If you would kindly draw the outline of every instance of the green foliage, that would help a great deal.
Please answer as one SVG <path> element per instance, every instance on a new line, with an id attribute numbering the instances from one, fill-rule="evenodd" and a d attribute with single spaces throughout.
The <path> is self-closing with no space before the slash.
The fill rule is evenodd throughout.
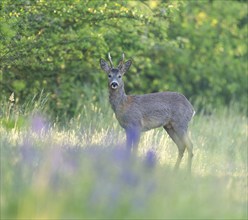
<path id="1" fill-rule="evenodd" d="M 125 78 L 127 93 L 144 93 L 157 91 L 170 90 L 182 92 L 189 98 L 201 106 L 211 102 L 212 106 L 227 104 L 233 99 L 237 102 L 246 103 L 247 88 L 247 71 L 246 67 L 247 49 L 245 42 L 247 27 L 246 15 L 247 11 L 247 4 L 242 1 L 231 1 L 223 6 L 222 1 L 144 1 L 78 0 L 58 1 L 36 0 L 32 1 L 24 0 L 2 0 L 1 4 L 0 31 L 0 81 L 2 89 L 1 99 L 8 97 L 13 91 L 22 103 L 28 97 L 32 97 L 43 89 L 49 96 L 48 104 L 53 112 L 60 115 L 66 113 L 72 116 L 79 113 L 85 102 L 98 102 L 106 97 L 106 78 L 99 68 L 99 58 L 106 56 L 107 52 L 112 52 L 113 62 L 117 63 L 123 51 L 134 60 L 134 64 Z"/>
<path id="2" fill-rule="evenodd" d="M 99 70 L 98 64 L 100 56 L 111 50 L 118 54 L 123 51 L 131 51 L 127 54 L 134 54 L 133 51 L 141 51 L 153 44 L 154 38 L 147 35 L 155 36 L 159 29 L 158 22 L 162 19 L 166 21 L 165 16 L 159 12 L 157 7 L 152 11 L 144 2 L 137 2 L 121 1 L 119 2 L 107 1 L 14 1 L 9 0 L 2 3 L 3 24 L 5 28 L 1 31 L 2 37 L 1 46 L 3 49 L 1 52 L 1 58 L 2 64 L 1 71 L 3 75 L 2 83 L 4 87 L 5 94 L 14 91 L 21 97 L 25 97 L 30 94 L 38 93 L 41 88 L 52 95 L 50 102 L 52 109 L 72 111 L 73 113 L 77 105 L 78 99 L 89 99 L 94 100 L 101 95 L 105 84 L 102 83 L 104 76 Z M 166 32 L 162 32 L 159 37 L 164 39 Z M 140 36 L 146 39 L 141 42 Z M 11 29 L 15 30 L 15 34 L 12 33 Z M 89 89 L 95 92 L 88 92 Z M 21 80 L 25 80 L 26 84 Z"/>
<path id="3" fill-rule="evenodd" d="M 245 23 L 241 24 L 242 19 L 247 18 L 247 4 L 243 2 L 233 1 L 228 1 L 224 6 L 222 1 L 189 1 L 187 5 L 180 11 L 175 19 L 175 23 L 170 26 L 168 33 L 170 39 L 176 39 L 180 48 L 171 53 L 164 53 L 171 57 L 166 65 L 170 71 L 178 80 L 180 88 L 184 88 L 185 92 L 195 100 L 200 99 L 205 102 L 201 104 L 210 103 L 221 106 L 224 104 L 230 104 L 233 99 L 242 104 L 243 109 L 247 108 L 247 95 L 248 91 L 247 80 L 248 76 L 247 61 L 247 45 L 246 41 L 247 37 L 247 19 Z"/>

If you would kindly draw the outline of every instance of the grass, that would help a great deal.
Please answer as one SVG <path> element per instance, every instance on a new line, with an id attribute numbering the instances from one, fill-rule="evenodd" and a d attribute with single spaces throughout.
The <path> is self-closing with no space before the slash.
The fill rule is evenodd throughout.
<path id="1" fill-rule="evenodd" d="M 82 113 L 65 123 L 52 122 L 47 115 L 41 114 L 46 104 L 41 102 L 29 104 L 28 108 L 16 105 L 13 100 L 2 104 L 2 110 L 0 122 L 1 166 L 1 219 L 77 219 L 100 218 L 114 219 L 119 218 L 158 219 L 248 219 L 247 200 L 248 191 L 247 173 L 247 117 L 233 109 L 220 109 L 209 115 L 197 113 L 190 127 L 190 134 L 194 144 L 194 157 L 191 177 L 186 171 L 187 152 L 178 172 L 173 172 L 173 168 L 177 155 L 177 148 L 162 128 L 143 133 L 139 147 L 138 157 L 128 157 L 123 146 L 125 139 L 124 131 L 119 126 L 109 106 L 95 106 L 89 103 L 82 109 Z"/>

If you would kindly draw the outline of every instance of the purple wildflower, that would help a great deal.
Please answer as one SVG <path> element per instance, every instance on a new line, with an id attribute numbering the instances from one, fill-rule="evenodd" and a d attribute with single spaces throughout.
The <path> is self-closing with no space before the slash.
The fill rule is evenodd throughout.
<path id="1" fill-rule="evenodd" d="M 38 134 L 41 134 L 42 131 L 47 129 L 47 122 L 44 117 L 38 114 L 37 114 L 33 116 L 31 120 L 31 127 L 32 131 Z"/>
<path id="2" fill-rule="evenodd" d="M 156 155 L 154 151 L 150 150 L 149 150 L 146 155 L 145 159 L 145 163 L 147 167 L 152 168 L 155 166 L 156 162 Z"/>

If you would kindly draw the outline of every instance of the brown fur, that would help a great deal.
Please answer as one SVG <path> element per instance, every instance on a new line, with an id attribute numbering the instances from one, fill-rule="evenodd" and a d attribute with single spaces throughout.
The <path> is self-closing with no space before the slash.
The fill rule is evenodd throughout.
<path id="1" fill-rule="evenodd" d="M 142 131 L 147 131 L 159 127 L 163 127 L 176 144 L 179 151 L 178 158 L 175 166 L 176 170 L 179 166 L 185 150 L 186 148 L 188 151 L 188 169 L 191 170 L 191 166 L 193 154 L 193 146 L 187 132 L 189 123 L 194 114 L 194 110 L 192 106 L 185 96 L 176 92 L 164 92 L 139 95 L 126 95 L 124 88 L 124 84 L 122 80 L 122 77 L 129 68 L 131 64 L 130 60 L 125 63 L 123 62 L 119 65 L 117 69 L 109 66 L 102 58 L 100 61 L 101 68 L 108 74 L 109 80 L 109 100 L 113 110 L 120 125 L 125 129 L 127 138 L 127 145 L 128 149 L 136 149 Z"/>

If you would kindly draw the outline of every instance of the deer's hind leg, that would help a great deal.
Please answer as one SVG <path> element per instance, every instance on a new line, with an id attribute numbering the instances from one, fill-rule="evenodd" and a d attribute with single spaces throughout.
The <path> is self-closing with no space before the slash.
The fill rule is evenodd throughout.
<path id="1" fill-rule="evenodd" d="M 174 168 L 176 171 L 179 167 L 185 151 L 186 146 L 184 144 L 172 126 L 168 125 L 166 126 L 164 126 L 164 128 L 177 146 L 178 148 L 178 155 L 176 163 Z"/>
<path id="2" fill-rule="evenodd" d="M 165 126 L 164 128 L 172 139 L 176 144 L 179 152 L 178 155 L 177 161 L 175 167 L 176 170 L 179 166 L 183 157 L 184 152 L 187 147 L 188 155 L 188 169 L 189 173 L 191 171 L 191 167 L 193 155 L 193 145 L 188 135 L 187 128 L 185 128 L 174 126 Z"/>
<path id="3" fill-rule="evenodd" d="M 187 149 L 188 153 L 188 171 L 191 172 L 192 161 L 193 155 L 193 146 L 192 142 L 189 137 L 188 132 L 187 132 L 183 135 L 182 139 L 183 137 L 183 141 Z"/>

